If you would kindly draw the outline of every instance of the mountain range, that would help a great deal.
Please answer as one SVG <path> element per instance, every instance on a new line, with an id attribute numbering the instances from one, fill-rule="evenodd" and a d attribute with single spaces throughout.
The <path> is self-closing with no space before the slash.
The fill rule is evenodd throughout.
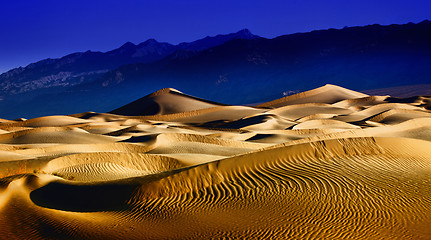
<path id="1" fill-rule="evenodd" d="M 253 35 L 247 28 L 236 33 L 204 38 L 193 42 L 174 45 L 150 39 L 137 45 L 129 42 L 114 50 L 106 52 L 95 52 L 89 51 L 70 54 L 59 59 L 47 59 L 22 67 L 14 69 L 0 75 L 0 114 L 2 118 L 34 117 L 53 114 L 68 114 L 87 111 L 107 112 L 133 101 L 159 89 L 172 87 L 209 100 L 231 104 L 241 104 L 260 103 L 330 83 L 360 90 L 384 88 L 416 84 L 426 84 L 431 82 L 431 21 L 424 21 L 416 24 L 412 23 L 386 26 L 378 25 L 322 30 L 280 36 L 272 39 L 268 39 Z"/>

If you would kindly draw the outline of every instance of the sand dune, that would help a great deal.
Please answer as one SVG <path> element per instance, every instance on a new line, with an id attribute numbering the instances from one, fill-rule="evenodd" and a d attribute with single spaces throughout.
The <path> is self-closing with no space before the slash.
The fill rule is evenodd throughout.
<path id="1" fill-rule="evenodd" d="M 0 162 L 9 161 L 24 160 L 31 159 L 31 157 L 27 156 L 12 152 L 8 151 L 1 151 L 0 149 Z"/>
<path id="2" fill-rule="evenodd" d="M 221 104 L 198 98 L 184 94 L 179 91 L 175 89 L 170 88 L 166 88 L 153 93 L 144 97 L 124 106 L 112 111 L 111 113 L 123 115 L 137 116 L 142 115 L 170 114 L 183 112 L 221 106 Z"/>
<path id="3" fill-rule="evenodd" d="M 408 104 L 396 103 L 384 103 L 376 105 L 375 105 L 347 115 L 337 116 L 336 119 L 343 121 L 349 122 L 353 122 L 362 121 L 372 118 L 378 115 L 386 112 L 392 110 L 404 109 L 405 110 L 416 110 L 420 111 L 424 109 L 423 108 L 414 106 Z"/>
<path id="4" fill-rule="evenodd" d="M 48 116 L 44 117 L 36 118 L 21 122 L 18 124 L 14 124 L 14 126 L 35 127 L 45 127 L 66 126 L 70 126 L 84 123 L 89 122 L 86 120 L 72 117 L 68 116 Z"/>
<path id="5" fill-rule="evenodd" d="M 258 105 L 258 107 L 266 107 L 275 108 L 290 105 L 308 103 L 327 103 L 329 104 L 338 102 L 343 100 L 367 97 L 368 95 L 358 92 L 357 92 L 334 85 L 328 84 L 327 85 L 311 90 L 304 92 L 299 93 Z"/>
<path id="6" fill-rule="evenodd" d="M 24 130 L 0 135 L 0 143 L 7 144 L 14 144 L 47 143 L 91 143 L 114 142 L 119 140 L 113 137 L 100 135 L 91 134 L 79 128 L 73 128 L 65 127 L 67 128 L 55 127 L 41 127 L 36 129 Z"/>
<path id="7" fill-rule="evenodd" d="M 294 128 L 291 129 L 320 129 L 324 128 L 335 129 L 356 129 L 361 127 L 355 125 L 331 119 L 311 119 L 313 120 L 306 121 L 298 124 L 292 127 Z"/>
<path id="8" fill-rule="evenodd" d="M 190 96 L 173 89 L 164 89 L 109 113 L 88 112 L 66 116 L 51 116 L 19 121 L 0 119 L 0 239 L 265 239 L 431 239 L 431 115 L 429 98 L 420 96 L 401 100 L 388 96 L 371 96 L 332 85 L 326 86 L 273 101 L 256 107 L 226 106 Z"/>
<path id="9" fill-rule="evenodd" d="M 335 107 L 328 104 L 314 103 L 306 103 L 308 104 L 287 105 L 289 106 L 280 107 L 268 112 L 274 114 L 279 115 L 291 120 L 295 120 L 312 115 L 321 114 L 327 114 L 344 115 L 349 114 L 354 112 L 348 109 Z"/>
<path id="10" fill-rule="evenodd" d="M 4 130 L 0 129 L 0 134 L 9 133 L 9 131 Z"/>

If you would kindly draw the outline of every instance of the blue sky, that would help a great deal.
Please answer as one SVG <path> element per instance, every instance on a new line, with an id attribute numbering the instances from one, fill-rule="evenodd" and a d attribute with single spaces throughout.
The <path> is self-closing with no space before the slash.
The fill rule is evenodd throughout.
<path id="1" fill-rule="evenodd" d="M 210 35 L 234 32 L 244 28 L 250 29 L 252 33 L 269 38 L 292 33 L 331 28 L 341 28 L 345 26 L 356 26 L 379 23 L 384 25 L 395 23 L 419 22 L 426 19 L 431 19 L 431 0 L 351 0 L 328 0 L 324 1 L 308 0 L 267 0 L 263 1 L 223 0 L 214 1 L 194 0 L 156 0 L 152 1 L 124 0 L 119 1 L 107 0 L 4 0 L 0 8 L 0 73 L 15 67 L 23 66 L 48 57 L 54 58 L 63 56 L 69 53 L 88 50 L 105 51 L 116 48 L 128 41 L 139 43 L 149 38 L 174 44 L 186 41 L 191 41 Z"/>

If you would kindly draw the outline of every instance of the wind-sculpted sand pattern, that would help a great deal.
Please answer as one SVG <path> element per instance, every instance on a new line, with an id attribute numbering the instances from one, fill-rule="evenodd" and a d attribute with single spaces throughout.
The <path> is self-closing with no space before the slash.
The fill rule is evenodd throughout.
<path id="1" fill-rule="evenodd" d="M 382 96 L 369 96 L 332 85 L 327 86 L 264 104 L 259 108 L 236 106 L 225 106 L 189 96 L 173 90 L 166 89 L 146 97 L 120 109 L 130 114 L 135 111 L 144 116 L 125 116 L 112 113 L 85 113 L 66 116 L 54 116 L 25 120 L 0 120 L 0 239 L 260 239 L 264 238 L 283 239 L 431 239 L 431 113 L 425 96 L 410 101 Z M 152 115 L 145 115 L 145 109 L 151 105 Z"/>

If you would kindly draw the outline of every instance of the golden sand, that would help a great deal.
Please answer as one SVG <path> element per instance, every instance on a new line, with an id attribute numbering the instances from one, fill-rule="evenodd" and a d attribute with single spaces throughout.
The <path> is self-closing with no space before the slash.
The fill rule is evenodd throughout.
<path id="1" fill-rule="evenodd" d="M 222 238 L 251 239 L 431 239 L 431 112 L 429 106 L 430 98 L 426 96 L 397 101 L 387 96 L 371 96 L 332 85 L 326 86 L 262 104 L 258 107 L 226 106 L 186 95 L 174 89 L 165 89 L 149 95 L 113 113 L 98 113 L 90 112 L 65 116 L 50 116 L 21 121 L 0 119 L 0 239 L 218 239 Z M 153 115 L 139 116 L 146 110 L 139 105 L 157 110 Z M 114 114 L 122 111 L 135 114 L 128 116 Z"/>

